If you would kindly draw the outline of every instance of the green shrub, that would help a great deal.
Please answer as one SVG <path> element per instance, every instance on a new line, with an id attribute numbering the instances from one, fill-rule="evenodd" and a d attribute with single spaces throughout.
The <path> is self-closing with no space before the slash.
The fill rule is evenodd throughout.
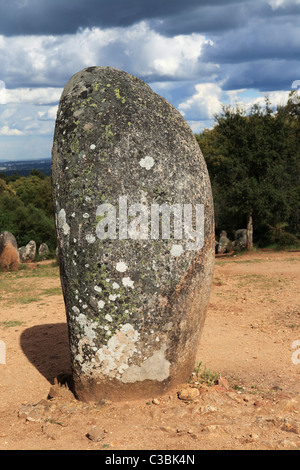
<path id="1" fill-rule="evenodd" d="M 279 223 L 274 226 L 272 226 L 268 225 L 269 230 L 267 235 L 271 243 L 277 244 L 279 248 L 286 248 L 300 244 L 300 240 L 294 235 L 284 230 L 289 225 L 285 223 Z"/>

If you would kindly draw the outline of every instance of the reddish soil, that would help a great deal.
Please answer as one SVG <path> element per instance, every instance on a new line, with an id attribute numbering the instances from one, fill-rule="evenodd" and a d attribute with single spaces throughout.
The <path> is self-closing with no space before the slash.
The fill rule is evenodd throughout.
<path id="1" fill-rule="evenodd" d="M 194 375 L 190 384 L 185 384 L 163 396 L 150 396 L 138 401 L 89 404 L 78 402 L 64 385 L 54 385 L 55 377 L 71 373 L 64 306 L 57 269 L 44 261 L 37 267 L 16 273 L 0 273 L 0 340 L 6 345 L 6 364 L 0 364 L 0 450 L 27 449 L 129 450 L 266 449 L 300 449 L 300 252 L 260 252 L 240 256 L 217 259 L 210 304 L 198 354 L 198 362 L 208 370 L 206 383 L 201 383 L 203 378 Z M 222 374 L 218 385 L 207 386 L 214 373 Z M 190 400 L 178 398 L 180 388 L 188 388 Z M 32 276 L 39 268 L 42 275 Z"/>

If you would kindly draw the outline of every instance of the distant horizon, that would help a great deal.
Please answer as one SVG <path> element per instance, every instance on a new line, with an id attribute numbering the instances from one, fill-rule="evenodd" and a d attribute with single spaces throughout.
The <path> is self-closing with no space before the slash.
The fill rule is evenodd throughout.
<path id="1" fill-rule="evenodd" d="M 21 158 L 22 157 L 18 158 L 17 157 L 15 158 L 0 158 L 0 162 L 2 163 L 6 163 L 21 162 L 36 161 L 51 160 L 51 157 L 41 157 Z"/>

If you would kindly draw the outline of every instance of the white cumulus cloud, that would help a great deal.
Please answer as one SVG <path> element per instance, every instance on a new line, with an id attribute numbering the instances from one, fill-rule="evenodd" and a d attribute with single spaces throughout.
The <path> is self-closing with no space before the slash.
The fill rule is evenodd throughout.
<path id="1" fill-rule="evenodd" d="M 6 125 L 0 128 L 0 135 L 3 136 L 17 136 L 22 135 L 22 132 L 20 130 L 12 128 L 8 128 L 10 127 Z"/>
<path id="2" fill-rule="evenodd" d="M 188 119 L 193 121 L 198 120 L 204 120 L 213 119 L 214 115 L 220 112 L 222 108 L 222 104 L 221 100 L 222 96 L 222 90 L 220 86 L 216 84 L 212 83 L 204 83 L 202 84 L 198 84 L 195 86 L 196 92 L 193 96 L 189 98 L 185 101 L 179 104 L 178 108 L 182 115 Z"/>
<path id="3" fill-rule="evenodd" d="M 168 37 L 154 30 L 144 21 L 127 28 L 118 27 L 103 29 L 97 27 L 81 29 L 75 34 L 43 36 L 0 36 L 0 56 L 1 68 L 6 72 L 1 79 L 7 81 L 6 85 L 8 89 L 20 87 L 27 82 L 29 86 L 46 88 L 47 83 L 55 83 L 59 86 L 82 68 L 95 65 L 116 67 L 145 78 L 151 77 L 190 78 L 193 74 L 201 72 L 199 65 L 204 46 L 212 45 L 212 41 L 208 40 L 204 35 L 198 33 Z M 35 100 L 40 96 L 38 91 L 26 89 L 18 93 L 8 92 L 8 99 L 25 99 L 21 96 L 24 92 Z M 48 89 L 49 96 L 52 100 L 59 90 Z M 14 83 L 10 83 L 12 76 Z"/>
<path id="4" fill-rule="evenodd" d="M 58 88 L 48 87 L 43 88 L 26 88 L 6 89 L 6 104 L 28 103 L 36 105 L 44 105 L 58 102 L 62 93 L 62 88 Z"/>
<path id="5" fill-rule="evenodd" d="M 56 118 L 58 107 L 58 105 L 57 105 L 50 108 L 46 111 L 40 111 L 38 112 L 38 116 L 39 120 L 55 120 Z"/>

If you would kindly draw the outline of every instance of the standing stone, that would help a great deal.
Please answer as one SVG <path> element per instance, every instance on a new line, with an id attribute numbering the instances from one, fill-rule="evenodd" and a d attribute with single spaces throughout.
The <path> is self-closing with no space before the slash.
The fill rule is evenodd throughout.
<path id="1" fill-rule="evenodd" d="M 203 157 L 192 132 L 180 114 L 164 99 L 156 94 L 141 80 L 124 72 L 107 67 L 92 67 L 75 74 L 64 88 L 58 111 L 54 138 L 52 165 L 53 199 L 55 207 L 60 269 L 68 323 L 75 392 L 78 398 L 85 401 L 96 401 L 102 399 L 126 399 L 156 395 L 187 380 L 195 365 L 198 344 L 208 305 L 214 264 L 215 250 L 213 204 L 209 177 Z M 175 212 L 174 223 L 168 211 L 172 208 Z M 193 223 L 192 227 L 188 216 L 192 207 Z M 201 222 L 204 208 L 204 232 Z"/>
<path id="2" fill-rule="evenodd" d="M 218 254 L 222 254 L 226 253 L 228 248 L 230 244 L 230 241 L 227 236 L 227 232 L 226 231 L 222 231 L 220 234 L 220 236 L 218 246 Z"/>
<path id="3" fill-rule="evenodd" d="M 46 260 L 49 253 L 49 248 L 47 244 L 46 243 L 42 243 L 39 248 L 38 253 L 41 259 L 42 260 Z"/>
<path id="4" fill-rule="evenodd" d="M 33 262 L 36 256 L 36 243 L 35 241 L 31 241 L 26 245 L 24 253 L 21 255 L 26 263 L 26 261 Z"/>
<path id="5" fill-rule="evenodd" d="M 240 229 L 236 231 L 235 230 L 235 234 L 234 249 L 237 251 L 246 251 L 248 247 L 248 233 L 247 229 Z"/>
<path id="6" fill-rule="evenodd" d="M 23 246 L 18 249 L 20 260 L 21 263 L 24 263 L 26 261 L 25 254 L 26 250 L 26 246 Z"/>
<path id="7" fill-rule="evenodd" d="M 0 234 L 0 267 L 2 271 L 17 271 L 19 268 L 20 259 L 16 239 L 9 231 L 5 231 Z"/>

